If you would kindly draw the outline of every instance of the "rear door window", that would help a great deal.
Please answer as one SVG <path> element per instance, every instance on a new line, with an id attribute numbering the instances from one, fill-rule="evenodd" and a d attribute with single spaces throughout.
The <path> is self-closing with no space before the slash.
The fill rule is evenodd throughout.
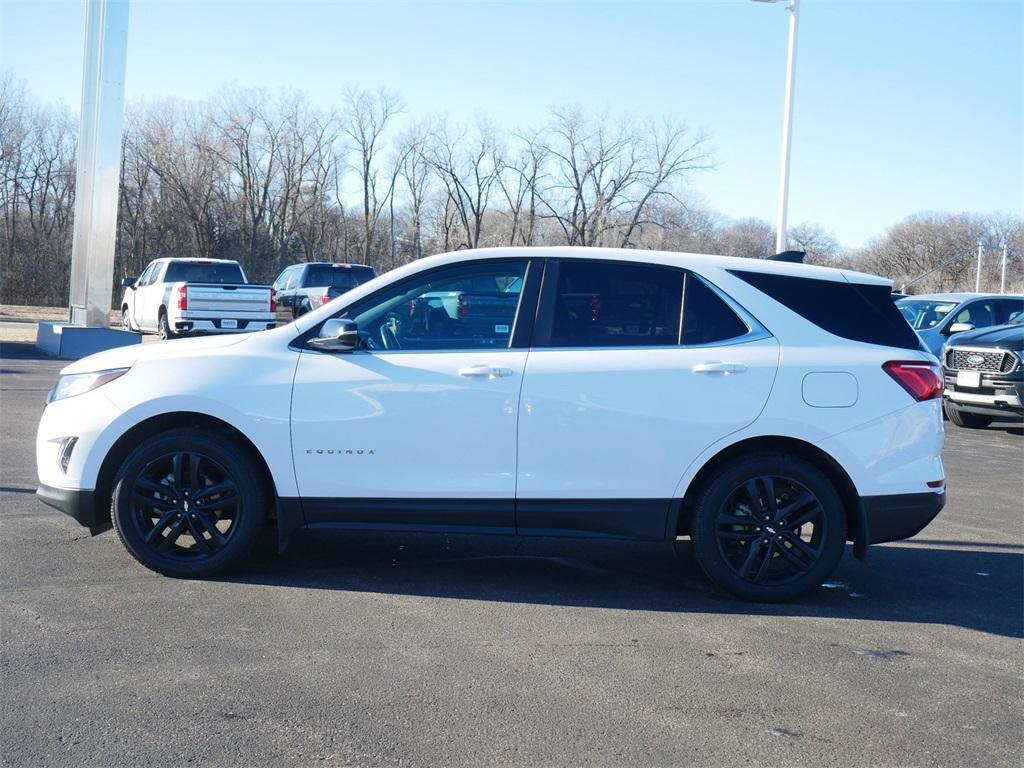
<path id="1" fill-rule="evenodd" d="M 679 343 L 684 272 L 674 268 L 619 262 L 566 261 L 561 261 L 554 299 L 549 347 L 619 347 L 675 345 Z"/>
<path id="2" fill-rule="evenodd" d="M 688 274 L 686 280 L 682 339 L 684 345 L 702 345 L 725 341 L 746 335 L 750 329 L 722 299 L 705 283 L 693 274 Z"/>

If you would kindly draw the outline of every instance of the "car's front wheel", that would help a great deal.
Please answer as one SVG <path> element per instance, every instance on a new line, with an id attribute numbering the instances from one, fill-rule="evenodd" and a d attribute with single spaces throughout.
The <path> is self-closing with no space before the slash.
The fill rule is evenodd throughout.
<path id="1" fill-rule="evenodd" d="M 112 502 L 112 516 L 115 529 L 126 548 L 144 566 L 165 575 L 180 577 L 202 577 L 221 572 L 235 566 L 251 551 L 259 536 L 268 509 L 267 495 L 254 461 L 233 441 L 215 432 L 181 427 L 146 439 L 128 455 L 115 477 Z"/>
<path id="2" fill-rule="evenodd" d="M 718 586 L 743 599 L 768 602 L 791 600 L 821 585 L 837 566 L 845 547 L 846 519 L 841 499 L 830 480 L 815 466 L 797 457 L 775 453 L 764 453 L 741 457 L 719 471 L 703 488 L 696 503 L 692 531 L 693 552 L 703 571 Z"/>

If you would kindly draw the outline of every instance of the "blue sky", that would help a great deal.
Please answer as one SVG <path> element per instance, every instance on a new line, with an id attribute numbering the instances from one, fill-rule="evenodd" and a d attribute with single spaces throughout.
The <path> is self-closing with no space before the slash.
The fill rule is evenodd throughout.
<path id="1" fill-rule="evenodd" d="M 129 99 L 200 99 L 226 84 L 302 89 L 317 103 L 332 103 L 346 85 L 391 87 L 403 96 L 412 115 L 445 112 L 457 120 L 488 114 L 504 127 L 541 124 L 548 106 L 567 104 L 640 116 L 675 115 L 710 133 L 719 167 L 692 178 L 691 189 L 726 215 L 775 218 L 788 14 L 782 6 L 740 1 L 656 3 L 481 3 L 134 2 L 131 9 L 126 90 Z M 1022 211 L 1024 202 L 1024 2 L 904 2 L 803 0 L 801 8 L 789 221 L 813 220 L 834 231 L 845 245 L 854 246 L 917 210 Z M 0 67 L 12 69 L 38 97 L 64 101 L 77 110 L 81 71 L 84 2 L 0 0 Z"/>

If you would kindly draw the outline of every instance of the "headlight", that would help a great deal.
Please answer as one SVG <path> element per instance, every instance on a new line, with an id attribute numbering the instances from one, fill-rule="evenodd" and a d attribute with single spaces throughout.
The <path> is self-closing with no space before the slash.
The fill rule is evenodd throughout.
<path id="1" fill-rule="evenodd" d="M 118 378 L 127 372 L 130 368 L 120 368 L 81 374 L 62 376 L 55 387 L 48 393 L 47 403 L 86 393 Z"/>

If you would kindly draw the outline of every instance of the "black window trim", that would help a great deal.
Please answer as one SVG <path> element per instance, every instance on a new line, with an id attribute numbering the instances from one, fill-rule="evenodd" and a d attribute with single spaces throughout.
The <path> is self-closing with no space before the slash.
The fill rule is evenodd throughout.
<path id="1" fill-rule="evenodd" d="M 561 264 L 568 260 L 549 258 L 545 267 L 533 336 L 532 348 L 554 351 L 588 351 L 603 350 L 610 351 L 672 349 L 699 349 L 735 345 L 772 337 L 771 333 L 741 305 L 704 277 L 690 269 L 667 264 L 617 259 L 587 258 L 572 258 L 571 263 L 584 263 L 655 267 L 683 273 L 683 281 L 677 344 L 582 346 L 551 346 L 551 338 L 553 330 L 557 288 Z M 747 328 L 747 333 L 731 338 L 702 344 L 683 344 L 686 291 L 686 281 L 692 278 L 698 279 L 729 307 Z"/>
<path id="2" fill-rule="evenodd" d="M 375 300 L 379 296 L 409 283 L 470 266 L 481 266 L 493 264 L 525 262 L 526 266 L 520 298 L 509 339 L 509 346 L 488 348 L 472 347 L 430 350 L 356 350 L 358 354 L 436 354 L 469 352 L 478 353 L 496 353 L 511 350 L 528 350 L 531 346 L 540 284 L 545 268 L 545 258 L 528 256 L 518 257 L 503 255 L 499 257 L 480 258 L 447 264 L 421 271 L 383 286 L 379 289 L 338 310 L 293 339 L 288 346 L 304 352 L 333 355 L 351 353 L 317 350 L 307 344 L 308 340 L 318 334 L 326 320 L 340 318 L 358 305 Z"/>

